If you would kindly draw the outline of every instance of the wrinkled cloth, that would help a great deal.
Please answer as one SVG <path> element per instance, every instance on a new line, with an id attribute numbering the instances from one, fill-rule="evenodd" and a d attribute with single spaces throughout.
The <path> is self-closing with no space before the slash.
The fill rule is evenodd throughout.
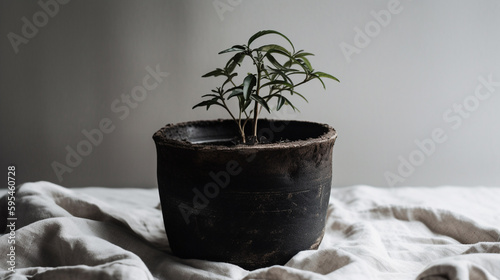
<path id="1" fill-rule="evenodd" d="M 17 189 L 15 204 L 15 273 L 9 270 L 10 264 L 6 261 L 0 261 L 0 279 L 123 279 L 226 280 L 230 279 L 309 280 L 348 279 L 412 279 L 425 280 L 448 279 L 500 280 L 500 187 L 402 187 L 389 189 L 361 186 L 332 189 L 326 224 L 326 233 L 318 249 L 299 252 L 284 266 L 275 266 L 249 271 L 232 264 L 200 260 L 176 258 L 171 252 L 165 232 L 157 189 L 112 189 L 97 187 L 69 189 L 47 182 L 25 183 Z M 12 245 L 8 243 L 11 230 L 7 227 L 0 239 L 0 260 L 8 260 Z M 7 198 L 0 199 L 1 226 L 5 229 L 7 218 Z"/>

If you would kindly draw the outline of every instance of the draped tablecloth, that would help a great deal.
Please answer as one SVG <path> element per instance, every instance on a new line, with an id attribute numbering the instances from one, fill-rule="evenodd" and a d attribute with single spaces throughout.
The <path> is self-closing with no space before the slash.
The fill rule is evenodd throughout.
<path id="1" fill-rule="evenodd" d="M 336 279 L 416 279 L 423 280 L 446 279 L 500 279 L 500 187 L 460 187 L 456 186 L 379 188 L 363 185 L 332 189 L 324 239 L 318 249 L 299 252 L 288 263 L 249 271 L 232 264 L 174 257 L 170 250 L 159 206 L 159 197 L 157 189 L 114 189 L 99 187 L 70 189 L 48 182 L 25 183 L 16 190 L 15 206 L 15 221 L 9 220 L 7 197 L 0 199 L 0 231 L 5 232 L 0 237 L 0 279 L 132 279 L 216 280 L 221 279 L 317 280 Z M 15 261 L 10 262 L 13 250 Z"/>

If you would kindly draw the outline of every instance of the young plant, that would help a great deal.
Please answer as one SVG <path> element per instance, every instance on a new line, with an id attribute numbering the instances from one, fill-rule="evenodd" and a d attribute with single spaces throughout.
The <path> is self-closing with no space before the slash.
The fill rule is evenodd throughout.
<path id="1" fill-rule="evenodd" d="M 269 103 L 272 99 L 276 100 L 276 111 L 280 110 L 284 105 L 291 106 L 294 110 L 298 110 L 285 95 L 296 95 L 307 101 L 303 95 L 296 91 L 297 87 L 315 79 L 319 80 L 326 90 L 326 87 L 322 79 L 327 78 L 340 82 L 337 78 L 329 74 L 314 70 L 308 58 L 314 54 L 302 50 L 296 51 L 291 41 L 282 33 L 272 30 L 263 30 L 250 37 L 246 45 L 235 45 L 218 53 L 221 54 L 234 53 L 223 68 L 217 68 L 201 77 L 216 77 L 223 76 L 225 79 L 221 86 L 213 89 L 211 94 L 206 94 L 201 97 L 207 99 L 197 104 L 193 108 L 206 106 L 207 111 L 212 106 L 221 106 L 226 110 L 238 126 L 241 142 L 246 144 L 248 139 L 253 143 L 257 143 L 257 126 L 259 115 L 262 109 L 271 112 Z M 276 44 L 268 44 L 253 48 L 252 44 L 256 39 L 269 34 L 279 35 L 289 43 L 291 50 Z M 239 84 L 234 80 L 238 75 L 235 67 L 240 67 L 245 58 L 249 58 L 255 67 L 255 72 L 247 74 Z M 235 115 L 226 104 L 229 99 L 237 100 L 239 110 Z M 245 128 L 249 120 L 252 120 L 253 127 L 251 136 L 247 138 L 245 134 Z"/>

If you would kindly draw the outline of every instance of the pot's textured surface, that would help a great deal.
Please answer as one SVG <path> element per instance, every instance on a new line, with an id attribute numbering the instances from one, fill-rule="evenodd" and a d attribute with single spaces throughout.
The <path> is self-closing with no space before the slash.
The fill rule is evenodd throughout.
<path id="1" fill-rule="evenodd" d="M 259 125 L 259 134 L 274 142 L 268 144 L 231 146 L 207 144 L 192 144 L 230 138 L 235 132 L 235 126 L 232 120 L 219 120 L 167 125 L 153 135 L 157 149 L 157 170 L 159 190 L 165 226 L 171 249 L 178 257 L 203 259 L 233 263 L 249 269 L 285 263 L 299 251 L 317 248 L 323 236 L 332 178 L 332 151 L 336 136 L 335 130 L 327 125 L 305 122 L 260 120 Z"/>

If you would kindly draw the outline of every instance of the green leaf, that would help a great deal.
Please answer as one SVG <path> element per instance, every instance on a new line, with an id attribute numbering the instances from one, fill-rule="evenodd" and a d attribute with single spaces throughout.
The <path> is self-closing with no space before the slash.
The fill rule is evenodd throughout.
<path id="1" fill-rule="evenodd" d="M 311 77 L 316 78 L 320 81 L 324 89 L 326 89 L 326 86 L 321 78 L 322 77 L 320 77 L 317 75 L 313 73 L 312 75 L 311 73 Z"/>
<path id="2" fill-rule="evenodd" d="M 269 82 L 268 82 L 262 85 L 261 88 L 266 87 L 264 86 L 277 85 L 283 85 L 287 87 L 292 88 L 294 87 L 293 84 L 291 84 L 285 81 L 279 80 L 274 80 Z"/>
<path id="3" fill-rule="evenodd" d="M 296 53 L 295 53 L 294 57 L 298 58 L 308 56 L 314 56 L 314 54 L 306 52 L 305 52 L 302 50 L 300 51 Z"/>
<path id="4" fill-rule="evenodd" d="M 243 96 L 239 97 L 239 100 L 240 112 L 244 112 L 249 106 L 252 103 L 251 99 L 249 99 L 245 101 L 243 98 Z"/>
<path id="5" fill-rule="evenodd" d="M 256 77 L 252 74 L 250 74 L 244 79 L 243 84 L 243 98 L 246 100 L 248 100 L 251 94 L 251 92 L 253 88 L 256 84 Z"/>
<path id="6" fill-rule="evenodd" d="M 294 60 L 290 59 L 283 65 L 285 68 L 288 68 L 292 66 L 293 65 L 293 61 Z"/>
<path id="7" fill-rule="evenodd" d="M 291 58 L 292 57 L 290 53 L 288 52 L 283 51 L 279 49 L 271 49 L 273 50 L 269 50 L 266 54 L 270 53 L 283 55 L 284 56 L 288 58 Z"/>
<path id="8" fill-rule="evenodd" d="M 290 75 L 294 75 L 296 74 L 303 75 L 307 75 L 307 73 L 302 71 L 297 71 L 292 73 L 288 74 Z"/>
<path id="9" fill-rule="evenodd" d="M 319 77 L 324 78 L 328 78 L 334 80 L 338 82 L 341 82 L 337 78 L 329 74 L 322 72 L 315 72 L 312 74 L 314 74 Z"/>
<path id="10" fill-rule="evenodd" d="M 202 98 L 207 97 L 221 98 L 220 97 L 220 96 L 213 94 L 206 94 L 202 96 Z"/>
<path id="11" fill-rule="evenodd" d="M 308 59 L 306 57 L 302 57 L 299 59 L 297 60 L 302 60 L 310 71 L 312 72 L 313 70 L 312 66 Z"/>
<path id="12" fill-rule="evenodd" d="M 245 47 L 241 45 L 236 45 L 232 47 L 219 52 L 218 54 L 228 53 L 229 52 L 240 51 L 245 50 Z"/>
<path id="13" fill-rule="evenodd" d="M 266 101 L 261 97 L 255 94 L 253 94 L 249 97 L 260 104 L 270 113 L 270 109 Z"/>
<path id="14" fill-rule="evenodd" d="M 284 68 L 284 66 L 279 63 L 271 54 L 272 53 L 268 53 L 265 55 L 267 58 L 275 67 L 280 68 Z"/>
<path id="15" fill-rule="evenodd" d="M 313 70 L 313 69 L 309 61 L 309 60 L 304 57 L 298 59 L 297 60 L 304 70 L 308 73 L 312 72 Z"/>
<path id="16" fill-rule="evenodd" d="M 199 107 L 201 107 L 206 106 L 206 110 L 207 110 L 213 105 L 217 105 L 223 107 L 225 107 L 224 106 L 216 101 L 217 100 L 212 99 L 211 100 L 207 100 L 199 103 L 192 107 L 192 109 Z"/>
<path id="17" fill-rule="evenodd" d="M 289 51 L 285 48 L 281 46 L 274 44 L 267 44 L 269 45 L 265 45 L 258 48 L 256 50 L 264 52 L 270 52 L 278 50 L 288 55 L 289 56 L 291 55 Z"/>
<path id="18" fill-rule="evenodd" d="M 269 34 L 275 34 L 279 35 L 288 41 L 292 47 L 293 51 L 294 49 L 294 47 L 292 43 L 286 36 L 279 32 L 274 30 L 264 30 L 258 32 L 249 38 L 247 45 L 250 46 L 253 41 L 262 36 Z M 294 50 L 293 52 L 295 52 Z"/>
<path id="19" fill-rule="evenodd" d="M 242 52 L 236 54 L 227 62 L 226 67 L 227 73 L 232 73 L 237 65 L 240 65 L 243 60 L 245 56 L 246 55 Z"/>
<path id="20" fill-rule="evenodd" d="M 217 69 L 206 74 L 202 76 L 203 78 L 208 77 L 214 76 L 215 77 L 219 76 L 224 75 L 224 70 L 220 68 L 217 68 Z"/>
<path id="21" fill-rule="evenodd" d="M 242 96 L 243 94 L 243 90 L 241 88 L 237 88 L 235 89 L 234 89 L 232 93 L 229 95 L 227 99 L 229 99 L 235 96 Z"/>
<path id="22" fill-rule="evenodd" d="M 292 80 L 288 76 L 294 73 L 287 74 L 285 71 L 285 69 L 278 69 L 270 68 L 273 72 L 273 74 L 275 74 L 273 78 L 277 75 L 280 75 L 283 79 L 284 80 L 288 81 L 291 84 L 293 84 Z"/>
<path id="23" fill-rule="evenodd" d="M 242 86 L 242 85 L 238 86 L 235 86 L 224 91 L 226 92 L 223 93 L 226 93 L 230 91 L 232 91 L 239 88 L 240 89 L 244 88 Z"/>
<path id="24" fill-rule="evenodd" d="M 276 111 L 277 110 L 280 110 L 281 108 L 285 103 L 285 98 L 281 97 L 283 96 L 278 96 L 277 107 Z"/>
<path id="25" fill-rule="evenodd" d="M 284 67 L 290 67 L 295 64 L 299 65 L 304 71 L 306 74 L 312 72 L 312 68 L 308 60 L 306 59 L 308 63 L 304 62 L 304 57 L 298 59 L 292 56 L 289 56 L 290 60 L 286 63 L 285 62 Z"/>
<path id="26" fill-rule="evenodd" d="M 285 100 L 285 104 L 290 106 L 292 107 L 294 111 L 299 111 L 286 97 L 282 96 L 280 97 L 283 98 Z"/>
<path id="27" fill-rule="evenodd" d="M 296 94 L 306 101 L 308 104 L 308 101 L 303 95 L 298 92 L 294 91 L 292 91 L 291 94 Z"/>
<path id="28" fill-rule="evenodd" d="M 272 73 L 277 72 L 287 73 L 288 72 L 299 72 L 299 70 L 292 68 L 287 67 L 285 68 L 273 68 L 269 66 L 268 65 L 268 69 L 273 71 L 272 72 Z"/>

